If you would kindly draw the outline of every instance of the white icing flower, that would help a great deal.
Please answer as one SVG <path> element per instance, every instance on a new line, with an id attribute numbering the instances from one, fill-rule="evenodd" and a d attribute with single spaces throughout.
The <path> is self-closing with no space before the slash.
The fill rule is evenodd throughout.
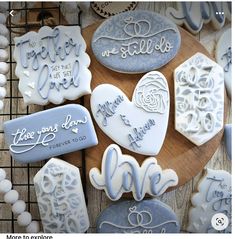
<path id="1" fill-rule="evenodd" d="M 182 113 L 186 111 L 190 108 L 190 105 L 187 99 L 183 97 L 178 97 L 177 96 L 176 101 L 177 106 L 176 106 L 179 112 Z"/>
<path id="2" fill-rule="evenodd" d="M 138 107 L 142 108 L 146 111 L 149 112 L 153 112 L 162 114 L 166 111 L 169 98 L 166 84 L 165 83 L 162 78 L 162 77 L 154 75 L 154 77 L 147 77 L 145 80 L 144 79 L 136 90 L 135 95 L 135 102 L 137 106 Z"/>

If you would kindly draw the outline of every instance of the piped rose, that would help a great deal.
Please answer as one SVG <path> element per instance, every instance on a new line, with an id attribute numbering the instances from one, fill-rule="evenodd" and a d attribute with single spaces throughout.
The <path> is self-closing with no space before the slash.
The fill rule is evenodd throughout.
<path id="1" fill-rule="evenodd" d="M 153 112 L 162 114 L 166 111 L 169 100 L 168 87 L 165 79 L 163 75 L 158 72 L 152 72 L 152 75 L 150 72 L 148 77 L 142 81 L 141 82 L 141 83 L 136 89 L 134 93 L 134 101 L 137 107 L 143 108 L 145 111 L 149 112 Z"/>

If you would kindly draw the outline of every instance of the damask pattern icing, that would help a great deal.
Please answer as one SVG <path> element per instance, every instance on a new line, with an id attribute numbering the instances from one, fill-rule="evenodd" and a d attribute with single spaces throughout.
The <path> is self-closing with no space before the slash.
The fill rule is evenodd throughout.
<path id="1" fill-rule="evenodd" d="M 174 75 L 175 93 L 175 129 L 178 131 L 195 144 L 199 146 L 205 143 L 217 134 L 223 127 L 224 101 L 224 75 L 222 67 L 201 53 L 197 53 L 175 69 Z"/>
<path id="2" fill-rule="evenodd" d="M 164 76 L 160 72 L 154 71 L 146 74 L 139 81 L 134 91 L 131 102 L 120 89 L 110 84 L 104 84 L 100 85 L 93 90 L 91 97 L 91 108 L 94 118 L 101 129 L 113 140 L 118 144 L 136 153 L 147 155 L 156 155 L 160 150 L 164 141 L 168 123 L 170 99 L 168 85 Z"/>
<path id="3" fill-rule="evenodd" d="M 96 168 L 92 168 L 89 173 L 89 177 L 92 185 L 96 188 L 100 190 L 105 190 L 106 194 L 111 200 L 115 201 L 121 198 L 122 194 L 126 192 L 132 192 L 133 196 L 136 201 L 141 201 L 144 197 L 146 193 L 150 194 L 152 196 L 158 196 L 162 194 L 166 191 L 168 187 L 174 186 L 178 184 L 178 177 L 174 170 L 170 169 L 162 170 L 158 164 L 156 158 L 152 157 L 146 158 L 140 167 L 135 158 L 129 155 L 123 155 L 119 146 L 113 144 L 108 146 L 103 155 L 102 162 L 101 171 Z"/>
<path id="4" fill-rule="evenodd" d="M 44 231 L 46 233 L 78 233 L 85 232 L 89 227 L 89 220 L 84 195 L 80 175 L 79 169 L 72 165 L 59 159 L 53 158 L 34 176 L 34 182 L 40 214 Z"/>
<path id="5" fill-rule="evenodd" d="M 100 233 L 178 233 L 180 229 L 179 223 L 177 218 L 175 214 L 170 207 L 163 203 L 155 199 L 150 200 L 144 200 L 140 202 L 130 201 L 126 201 L 115 203 L 102 211 L 97 220 L 97 232 Z"/>
<path id="6" fill-rule="evenodd" d="M 27 163 L 47 159 L 54 156 L 60 155 L 96 145 L 98 141 L 90 115 L 86 108 L 80 105 L 71 104 L 35 113 L 31 115 L 8 121 L 4 123 L 4 129 L 7 145 L 8 143 L 11 155 L 16 160 L 23 163 Z"/>
<path id="7" fill-rule="evenodd" d="M 226 19 L 231 21 L 231 2 L 177 2 L 177 9 L 170 7 L 167 8 L 166 13 L 166 17 L 170 19 L 179 25 L 185 25 L 186 27 L 191 33 L 196 34 L 200 31 L 204 24 L 211 22 L 215 29 L 219 29 L 223 27 L 225 23 Z"/>
<path id="8" fill-rule="evenodd" d="M 232 41 L 231 28 L 229 28 L 222 34 L 217 43 L 215 55 L 217 63 L 223 67 L 224 71 L 225 84 L 228 95 L 231 99 L 232 89 Z"/>
<path id="9" fill-rule="evenodd" d="M 135 73 L 150 71 L 161 67 L 169 62 L 177 53 L 180 46 L 180 35 L 178 30 L 174 23 L 170 21 L 166 18 L 156 13 L 148 11 L 131 11 L 119 14 L 110 18 L 100 25 L 93 35 L 92 44 L 92 49 L 96 57 L 102 64 L 111 69 L 118 72 Z"/>
<path id="10" fill-rule="evenodd" d="M 231 222 L 232 211 L 231 213 L 232 205 L 232 201 L 231 174 L 223 170 L 218 170 L 206 169 L 206 173 L 202 179 L 199 183 L 198 187 L 198 191 L 193 195 L 191 200 L 192 204 L 192 207 L 189 212 L 189 223 L 187 231 L 191 232 L 206 233 L 231 233 Z M 226 215 L 229 220 L 229 224 L 227 228 L 222 231 L 218 231 L 213 228 L 211 224 L 211 220 L 213 216 L 218 213 L 222 213 Z"/>
<path id="11" fill-rule="evenodd" d="M 88 69 L 90 62 L 90 58 L 85 52 L 86 48 L 86 44 L 81 34 L 80 26 L 58 26 L 53 29 L 47 26 L 45 26 L 40 29 L 38 33 L 34 32 L 29 32 L 22 36 L 14 38 L 15 44 L 14 57 L 17 63 L 16 68 L 16 74 L 19 78 L 19 89 L 26 105 L 31 104 L 35 104 L 44 105 L 50 102 L 57 104 L 63 103 L 66 99 L 70 100 L 74 100 L 83 95 L 91 93 L 90 86 L 91 74 Z"/>

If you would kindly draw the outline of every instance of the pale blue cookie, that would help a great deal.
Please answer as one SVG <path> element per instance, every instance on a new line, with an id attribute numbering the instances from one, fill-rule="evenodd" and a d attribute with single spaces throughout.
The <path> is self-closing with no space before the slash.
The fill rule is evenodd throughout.
<path id="1" fill-rule="evenodd" d="M 129 11 L 114 16 L 105 21 L 98 27 L 93 36 L 92 41 L 92 49 L 98 61 L 106 67 L 118 72 L 129 73 L 138 73 L 147 72 L 162 67 L 175 57 L 180 47 L 181 39 L 177 26 L 172 22 L 166 18 L 154 12 L 139 10 L 137 11 Z"/>
<path id="2" fill-rule="evenodd" d="M 232 144 L 231 146 L 232 142 L 232 124 L 227 124 L 225 125 L 224 134 L 224 138 L 225 146 L 228 158 L 231 160 L 232 158 Z"/>
<path id="3" fill-rule="evenodd" d="M 75 151 L 96 145 L 98 141 L 90 115 L 87 109 L 80 105 L 71 104 L 43 111 L 19 118 L 5 122 L 4 125 L 4 129 L 6 141 L 9 146 L 9 150 L 13 158 L 17 161 L 24 163 L 30 163 Z"/>
<path id="4" fill-rule="evenodd" d="M 100 233 L 178 233 L 180 230 L 180 225 L 175 213 L 173 211 L 169 206 L 156 199 L 150 200 L 144 200 L 140 202 L 132 201 L 124 201 L 116 203 L 110 206 L 103 211 L 99 216 L 97 220 L 97 232 Z"/>

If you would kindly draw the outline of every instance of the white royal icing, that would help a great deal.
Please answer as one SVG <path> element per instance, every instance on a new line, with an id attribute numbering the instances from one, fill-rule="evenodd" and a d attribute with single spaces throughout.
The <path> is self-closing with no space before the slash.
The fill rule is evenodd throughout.
<path id="1" fill-rule="evenodd" d="M 109 84 L 102 84 L 95 88 L 91 96 L 91 109 L 94 117 L 100 128 L 112 139 L 118 144 L 136 153 L 147 155 L 156 155 L 161 149 L 165 136 L 168 123 L 169 111 L 169 106 L 170 100 L 168 86 L 166 79 L 160 72 L 154 71 L 148 73 L 141 78 L 136 87 L 131 102 L 119 88 Z"/>
<path id="2" fill-rule="evenodd" d="M 16 70 L 16 75 L 20 78 L 19 89 L 22 94 L 26 104 L 35 104 L 44 105 L 50 102 L 57 104 L 61 104 L 65 99 L 74 100 L 83 95 L 88 94 L 91 92 L 90 88 L 91 72 L 87 69 L 90 63 L 90 57 L 85 53 L 86 47 L 86 43 L 82 37 L 80 27 L 76 26 L 58 26 L 53 29 L 47 26 L 40 28 L 38 33 L 34 32 L 30 32 L 20 37 L 15 37 L 15 46 L 14 57 L 17 63 Z M 34 83 L 34 87 L 30 86 Z"/>
<path id="3" fill-rule="evenodd" d="M 175 129 L 178 131 L 195 144 L 199 146 L 205 143 L 217 134 L 222 129 L 223 125 L 224 103 L 224 75 L 222 67 L 201 53 L 197 53 L 176 68 L 174 73 L 175 95 Z"/>
<path id="4" fill-rule="evenodd" d="M 34 181 L 38 204 L 43 227 L 45 233 L 72 233 L 85 232 L 89 226 L 89 221 L 80 175 L 79 169 L 76 167 L 62 160 L 51 158 L 48 162 L 34 177 Z"/>
<path id="5" fill-rule="evenodd" d="M 168 187 L 174 186 L 178 184 L 178 177 L 174 170 L 170 169 L 162 170 L 158 164 L 156 158 L 152 157 L 146 158 L 140 167 L 135 158 L 129 155 L 123 155 L 119 146 L 113 144 L 108 146 L 103 155 L 102 162 L 101 171 L 96 168 L 92 168 L 89 173 L 89 177 L 92 185 L 96 188 L 100 190 L 105 190 L 106 194 L 111 200 L 115 201 L 119 199 L 124 192 L 132 192 L 133 196 L 135 200 L 139 201 L 143 199 L 146 193 L 150 194 L 152 196 L 158 196 L 164 193 Z"/>
<path id="6" fill-rule="evenodd" d="M 223 232 L 231 232 L 231 207 L 232 199 L 231 178 L 231 174 L 223 170 L 217 170 L 207 169 L 205 175 L 199 183 L 198 188 L 198 192 L 193 195 L 191 199 L 192 206 L 189 212 L 189 222 L 188 226 L 187 231 L 191 232 L 208 233 L 220 232 L 222 231 L 217 231 L 212 227 L 211 220 L 214 215 L 218 213 L 224 213 L 228 217 L 229 221 L 229 225 Z"/>

